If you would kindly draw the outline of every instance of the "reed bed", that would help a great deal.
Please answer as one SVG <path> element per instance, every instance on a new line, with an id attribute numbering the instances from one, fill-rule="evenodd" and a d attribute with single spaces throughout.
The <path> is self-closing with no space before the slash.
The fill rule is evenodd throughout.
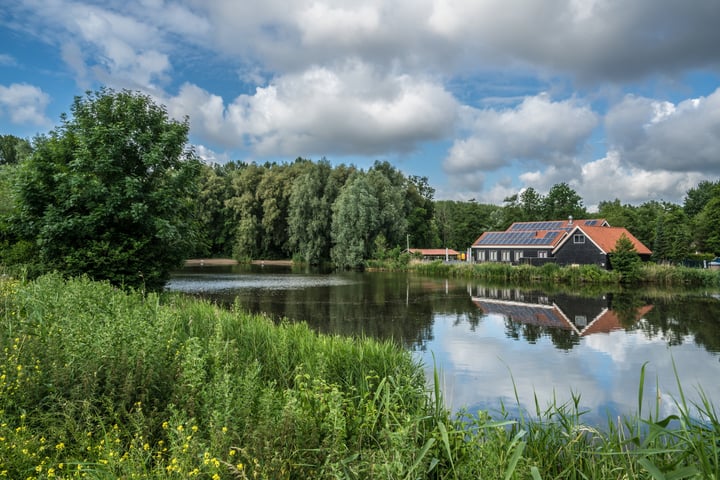
<path id="1" fill-rule="evenodd" d="M 718 478 L 719 421 L 709 398 L 694 406 L 678 399 L 678 415 L 661 419 L 641 412 L 643 379 L 639 389 L 638 418 L 612 420 L 603 428 L 585 425 L 575 403 L 537 408 L 535 414 L 513 418 L 506 414 L 492 419 L 487 412 L 448 412 L 437 379 L 428 386 L 422 370 L 407 351 L 390 342 L 315 334 L 305 324 L 274 323 L 269 319 L 183 297 L 125 293 L 107 284 L 49 275 L 30 282 L 0 278 L 0 478 L 25 479 L 66 478 L 232 479 L 357 478 L 399 479 L 524 478 Z"/>
<path id="2" fill-rule="evenodd" d="M 532 284 L 609 285 L 622 285 L 623 278 L 618 272 L 604 269 L 594 265 L 566 266 L 562 267 L 549 263 L 539 267 L 496 262 L 478 263 L 447 263 L 440 261 L 409 264 L 408 270 L 426 275 L 434 275 L 497 282 Z M 667 287 L 720 287 L 720 271 L 676 266 L 666 266 L 649 263 L 641 265 L 635 285 L 653 285 Z"/>

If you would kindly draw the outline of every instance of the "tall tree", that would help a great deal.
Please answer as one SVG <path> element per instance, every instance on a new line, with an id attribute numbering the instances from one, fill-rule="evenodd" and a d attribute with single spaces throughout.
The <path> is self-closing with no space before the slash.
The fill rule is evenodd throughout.
<path id="1" fill-rule="evenodd" d="M 701 212 L 707 203 L 714 197 L 720 196 L 720 180 L 714 182 L 706 181 L 702 181 L 694 188 L 689 189 L 684 200 L 684 210 L 688 217 L 692 218 Z"/>
<path id="2" fill-rule="evenodd" d="M 32 146 L 27 140 L 11 135 L 0 135 L 0 165 L 8 165 L 17 164 L 21 161 L 29 156 L 32 152 Z"/>
<path id="3" fill-rule="evenodd" d="M 559 220 L 567 218 L 571 216 L 575 218 L 585 218 L 587 215 L 582 199 L 568 184 L 564 183 L 555 184 L 544 198 L 542 204 L 543 220 Z"/>
<path id="4" fill-rule="evenodd" d="M 225 202 L 235 224 L 235 229 L 233 245 L 233 257 L 239 259 L 248 259 L 259 258 L 261 251 L 261 234 L 262 206 L 255 195 L 264 173 L 264 168 L 253 163 L 240 165 L 242 166 L 233 172 L 231 178 L 232 196 Z"/>
<path id="5" fill-rule="evenodd" d="M 437 229 L 433 221 L 434 213 L 434 206 L 433 199 L 435 190 L 429 185 L 427 177 L 411 176 L 407 178 L 406 203 L 406 214 L 408 226 L 408 234 L 412 240 L 413 246 L 420 248 L 429 248 L 438 243 Z"/>
<path id="6" fill-rule="evenodd" d="M 21 209 L 17 219 L 21 234 L 35 242 L 43 265 L 70 275 L 86 274 L 96 279 L 106 279 L 117 285 L 155 289 L 163 286 L 172 269 L 180 265 L 184 257 L 196 242 L 196 227 L 192 214 L 200 164 L 187 146 L 188 122 L 171 120 L 164 107 L 157 105 L 148 96 L 133 92 L 104 89 L 83 97 L 76 97 L 71 109 L 72 117 L 62 116 L 62 124 L 46 136 L 38 138 L 35 152 L 23 164 L 19 184 Z"/>
<path id="7" fill-rule="evenodd" d="M 328 161 L 324 159 L 312 165 L 293 182 L 290 194 L 288 218 L 289 243 L 292 251 L 297 253 L 306 262 L 312 264 L 318 264 L 329 258 L 330 246 L 330 225 L 332 214 L 331 206 L 335 199 L 327 196 L 329 179 L 332 169 Z"/>
<path id="8" fill-rule="evenodd" d="M 332 206 L 333 215 L 332 220 L 332 238 L 333 246 L 331 252 L 331 257 L 334 264 L 341 268 L 357 268 L 363 266 L 365 260 L 370 258 L 375 239 L 382 223 L 379 200 L 367 174 L 363 172 L 356 172 L 349 180 Z"/>

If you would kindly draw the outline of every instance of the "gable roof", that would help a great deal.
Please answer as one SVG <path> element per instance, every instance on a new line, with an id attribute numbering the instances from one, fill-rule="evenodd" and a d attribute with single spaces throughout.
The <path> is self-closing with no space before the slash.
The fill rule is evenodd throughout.
<path id="1" fill-rule="evenodd" d="M 629 232 L 626 228 L 620 227 L 579 226 L 576 226 L 565 238 L 560 241 L 554 251 L 559 250 L 577 231 L 581 232 L 601 250 L 603 254 L 607 254 L 613 251 L 618 240 L 624 235 L 631 241 L 637 253 L 643 255 L 650 255 L 653 253 L 647 247 Z"/>

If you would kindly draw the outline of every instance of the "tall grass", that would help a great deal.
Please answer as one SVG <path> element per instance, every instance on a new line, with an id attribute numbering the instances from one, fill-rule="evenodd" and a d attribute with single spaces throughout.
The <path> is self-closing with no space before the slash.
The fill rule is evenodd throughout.
<path id="1" fill-rule="evenodd" d="M 427 388 L 422 369 L 405 350 L 389 342 L 318 335 L 303 324 L 275 324 L 268 319 L 177 296 L 128 294 L 103 283 L 49 276 L 30 282 L 0 278 L 0 478 L 197 478 L 208 479 L 263 478 L 438 478 L 718 478 L 718 418 L 710 400 L 703 396 L 699 406 L 678 400 L 678 416 L 660 419 L 655 415 L 613 421 L 603 430 L 583 424 L 578 397 L 566 405 L 537 406 L 533 416 L 491 418 L 487 412 L 453 414 L 445 408 L 437 370 L 434 384 Z M 637 409 L 642 413 L 643 368 Z"/>
<path id="2" fill-rule="evenodd" d="M 623 278 L 618 272 L 604 269 L 594 265 L 566 266 L 562 267 L 549 263 L 539 267 L 528 265 L 515 265 L 500 262 L 472 263 L 447 263 L 440 261 L 415 263 L 409 265 L 408 270 L 428 275 L 433 275 L 499 282 L 534 284 L 553 283 L 560 283 L 574 285 L 590 284 L 603 285 L 620 285 Z M 667 286 L 720 287 L 720 271 L 683 267 L 667 266 L 648 263 L 643 265 L 638 274 L 638 284 Z"/>

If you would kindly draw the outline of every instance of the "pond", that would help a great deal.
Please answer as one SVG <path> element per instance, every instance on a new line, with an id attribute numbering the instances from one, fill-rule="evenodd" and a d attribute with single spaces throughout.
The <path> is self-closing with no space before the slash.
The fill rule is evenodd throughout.
<path id="1" fill-rule="evenodd" d="M 585 292 L 542 291 L 515 287 L 485 285 L 476 281 L 435 278 L 403 273 L 314 272 L 267 266 L 188 267 L 174 274 L 166 289 L 208 298 L 222 305 L 237 304 L 249 312 L 264 313 L 276 320 L 304 321 L 319 332 L 392 339 L 410 350 L 423 365 L 430 381 L 437 367 L 447 406 L 454 409 L 487 410 L 496 415 L 503 408 L 514 415 L 520 409 L 533 415 L 538 404 L 542 410 L 552 403 L 563 404 L 579 396 L 584 422 L 600 425 L 619 415 L 637 413 L 641 370 L 645 366 L 643 413 L 654 412 L 664 417 L 675 412 L 681 399 L 678 378 L 687 401 L 699 402 L 704 394 L 714 405 L 720 405 L 720 295 L 716 292 Z"/>

